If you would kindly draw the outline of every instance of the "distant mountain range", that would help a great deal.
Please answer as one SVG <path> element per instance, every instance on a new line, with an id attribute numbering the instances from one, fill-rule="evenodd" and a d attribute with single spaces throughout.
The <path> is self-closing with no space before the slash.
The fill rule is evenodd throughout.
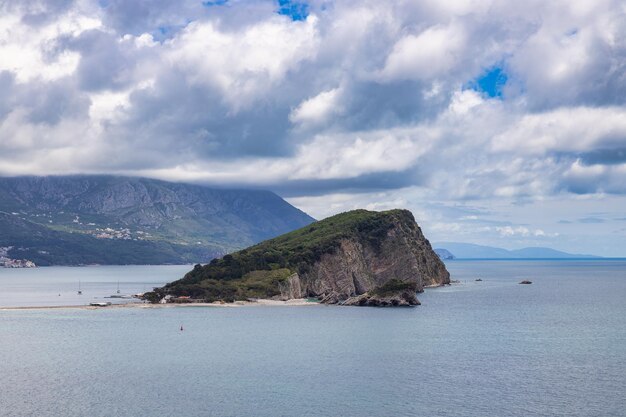
<path id="1" fill-rule="evenodd" d="M 597 256 L 582 254 L 572 254 L 545 247 L 531 247 L 515 250 L 508 250 L 501 248 L 464 243 L 452 242 L 439 242 L 432 245 L 440 256 L 446 256 L 441 259 L 451 259 L 456 258 L 461 259 L 562 259 L 585 258 L 601 258 Z M 448 255 L 454 256 L 452 258 Z"/>
<path id="2" fill-rule="evenodd" d="M 0 178 L 0 248 L 5 248 L 9 258 L 32 260 L 39 265 L 64 264 L 148 264 L 206 262 L 211 259 L 310 224 L 315 220 L 270 191 L 216 189 L 203 186 L 168 182 L 142 178 L 106 176 L 59 176 L 55 177 L 24 177 Z"/>

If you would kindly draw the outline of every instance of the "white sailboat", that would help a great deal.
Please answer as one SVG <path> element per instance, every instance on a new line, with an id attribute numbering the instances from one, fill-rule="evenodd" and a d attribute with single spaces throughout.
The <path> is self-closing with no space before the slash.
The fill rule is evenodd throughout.
<path id="1" fill-rule="evenodd" d="M 78 289 L 77 293 L 78 295 L 82 295 L 81 285 L 81 281 L 79 279 L 78 285 Z"/>
<path id="2" fill-rule="evenodd" d="M 122 295 L 121 292 L 119 284 L 119 280 L 117 283 L 117 287 L 116 294 L 111 295 L 104 298 L 113 298 L 117 299 L 122 298 L 132 298 L 132 296 L 130 295 Z"/>

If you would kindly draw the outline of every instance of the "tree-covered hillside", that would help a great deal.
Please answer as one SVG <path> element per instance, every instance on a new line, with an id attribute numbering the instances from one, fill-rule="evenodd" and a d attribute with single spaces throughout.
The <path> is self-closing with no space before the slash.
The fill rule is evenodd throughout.
<path id="1" fill-rule="evenodd" d="M 252 297 L 267 298 L 279 294 L 279 286 L 293 273 L 305 273 L 323 254 L 333 254 L 344 238 L 355 238 L 369 245 L 376 250 L 394 223 L 394 219 L 405 220 L 404 223 L 415 223 L 411 213 L 404 210 L 394 210 L 383 212 L 374 212 L 363 210 L 355 210 L 331 217 L 294 231 L 212 261 L 206 266 L 197 265 L 182 279 L 169 284 L 164 288 L 159 290 L 152 296 L 159 298 L 168 293 L 179 295 L 186 295 L 211 301 L 216 300 L 230 301 Z"/>

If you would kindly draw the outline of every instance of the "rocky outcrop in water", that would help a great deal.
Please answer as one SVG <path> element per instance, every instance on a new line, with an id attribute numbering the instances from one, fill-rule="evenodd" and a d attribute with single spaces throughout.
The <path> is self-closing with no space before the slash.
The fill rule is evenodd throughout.
<path id="1" fill-rule="evenodd" d="M 353 305 L 382 306 L 417 305 L 416 293 L 423 291 L 424 287 L 450 284 L 450 278 L 444 264 L 434 252 L 409 211 L 393 210 L 381 213 L 358 210 L 335 216 L 228 256 L 203 267 L 198 266 L 183 278 L 157 291 L 162 296 L 166 294 L 187 295 L 212 301 L 221 300 L 231 301 L 252 298 L 271 298 L 284 300 L 316 296 L 322 303 Z"/>
<path id="2" fill-rule="evenodd" d="M 344 303 L 349 299 L 358 295 L 365 295 L 394 279 L 415 284 L 413 293 L 422 291 L 425 286 L 449 284 L 449 274 L 444 265 L 433 251 L 412 217 L 399 216 L 392 218 L 392 226 L 377 248 L 365 241 L 358 239 L 342 239 L 338 250 L 334 253 L 325 254 L 311 269 L 300 277 L 301 295 L 319 296 L 323 303 Z"/>
<path id="3" fill-rule="evenodd" d="M 389 306 L 413 306 L 421 304 L 416 296 L 417 286 L 412 282 L 405 282 L 397 280 L 391 280 L 382 286 L 358 296 L 351 297 L 341 303 L 341 305 L 386 307 Z"/>

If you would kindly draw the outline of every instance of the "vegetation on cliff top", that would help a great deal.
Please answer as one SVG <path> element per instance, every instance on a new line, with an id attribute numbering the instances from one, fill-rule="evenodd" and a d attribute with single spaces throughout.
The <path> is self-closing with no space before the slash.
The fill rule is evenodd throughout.
<path id="1" fill-rule="evenodd" d="M 382 212 L 375 212 L 364 210 L 355 210 L 339 214 L 240 251 L 227 255 L 220 259 L 215 259 L 205 266 L 197 265 L 182 279 L 169 284 L 147 296 L 153 299 L 162 297 L 166 294 L 183 295 L 214 301 L 218 300 L 231 301 L 239 299 L 271 297 L 280 294 L 279 286 L 293 273 L 306 273 L 313 264 L 320 259 L 322 255 L 335 253 L 340 244 L 341 240 L 354 238 L 369 245 L 376 251 L 396 220 L 410 224 L 414 222 L 412 214 L 405 210 L 393 210 Z"/>

